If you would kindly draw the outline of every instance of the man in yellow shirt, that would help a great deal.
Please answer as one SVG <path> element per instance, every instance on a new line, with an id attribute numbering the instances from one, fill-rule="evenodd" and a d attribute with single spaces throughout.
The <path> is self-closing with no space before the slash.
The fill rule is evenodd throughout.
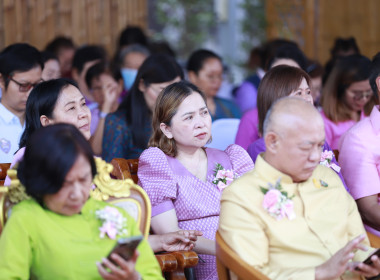
<path id="1" fill-rule="evenodd" d="M 257 158 L 254 170 L 237 179 L 222 194 L 219 231 L 226 243 L 238 253 L 243 260 L 273 279 L 358 279 L 375 276 L 380 273 L 380 259 L 376 256 L 372 257 L 373 264 L 371 266 L 361 263 L 371 252 L 364 228 L 354 200 L 347 192 L 335 172 L 328 168 L 319 164 L 325 137 L 323 121 L 319 113 L 313 106 L 298 98 L 287 97 L 278 101 L 268 113 L 264 125 L 264 136 L 266 151 Z"/>

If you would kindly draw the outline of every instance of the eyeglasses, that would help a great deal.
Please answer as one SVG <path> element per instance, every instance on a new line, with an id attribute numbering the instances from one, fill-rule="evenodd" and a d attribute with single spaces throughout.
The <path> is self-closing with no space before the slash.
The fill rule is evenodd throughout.
<path id="1" fill-rule="evenodd" d="M 365 91 L 353 90 L 349 90 L 347 89 L 348 92 L 351 93 L 352 96 L 355 101 L 359 101 L 364 98 L 366 100 L 370 99 L 373 95 L 373 91 L 371 90 Z"/>
<path id="2" fill-rule="evenodd" d="M 38 82 L 34 83 L 21 83 L 17 81 L 10 77 L 9 76 L 9 80 L 13 81 L 15 83 L 19 86 L 19 91 L 22 92 L 27 92 L 32 88 L 33 88 L 38 84 L 44 80 L 40 79 Z"/>

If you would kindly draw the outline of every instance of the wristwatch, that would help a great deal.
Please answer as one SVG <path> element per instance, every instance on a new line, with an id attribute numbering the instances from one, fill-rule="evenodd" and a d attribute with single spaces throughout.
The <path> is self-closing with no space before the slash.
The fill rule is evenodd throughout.
<path id="1" fill-rule="evenodd" d="M 99 112 L 99 116 L 101 119 L 106 118 L 106 116 L 109 114 L 101 111 Z"/>

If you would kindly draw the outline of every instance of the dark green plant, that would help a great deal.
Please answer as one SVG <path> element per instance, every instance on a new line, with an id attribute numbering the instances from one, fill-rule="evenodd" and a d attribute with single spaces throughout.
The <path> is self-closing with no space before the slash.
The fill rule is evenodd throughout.
<path id="1" fill-rule="evenodd" d="M 173 32 L 178 34 L 178 39 L 173 46 L 176 50 L 179 56 L 184 58 L 186 57 L 197 48 L 201 47 L 211 34 L 216 24 L 216 18 L 213 7 L 213 1 L 197 0 L 157 0 L 155 4 L 156 6 L 156 16 L 157 22 L 165 28 L 167 33 Z M 156 34 L 156 39 L 164 39 L 162 34 Z"/>
<path id="2" fill-rule="evenodd" d="M 245 15 L 240 22 L 241 27 L 241 31 L 243 35 L 241 45 L 243 50 L 248 54 L 249 54 L 252 48 L 261 44 L 266 41 L 266 25 L 267 27 L 265 4 L 265 0 L 243 0 L 239 7 L 244 11 Z M 240 66 L 245 66 L 247 61 L 244 61 Z"/>
<path id="3" fill-rule="evenodd" d="M 248 50 L 252 48 L 252 43 L 256 41 L 263 42 L 266 38 L 266 21 L 265 0 L 244 0 L 239 6 L 244 10 L 245 16 L 241 21 L 241 30 L 243 34 L 244 38 L 242 44 L 243 48 Z"/>

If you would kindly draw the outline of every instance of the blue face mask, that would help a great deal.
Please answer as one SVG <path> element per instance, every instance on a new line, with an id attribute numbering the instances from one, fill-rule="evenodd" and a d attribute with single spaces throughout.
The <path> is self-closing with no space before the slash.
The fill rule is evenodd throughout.
<path id="1" fill-rule="evenodd" d="M 123 78 L 124 84 L 124 88 L 125 90 L 129 90 L 132 86 L 135 80 L 138 71 L 135 69 L 134 69 L 125 68 L 121 69 L 121 74 Z"/>

